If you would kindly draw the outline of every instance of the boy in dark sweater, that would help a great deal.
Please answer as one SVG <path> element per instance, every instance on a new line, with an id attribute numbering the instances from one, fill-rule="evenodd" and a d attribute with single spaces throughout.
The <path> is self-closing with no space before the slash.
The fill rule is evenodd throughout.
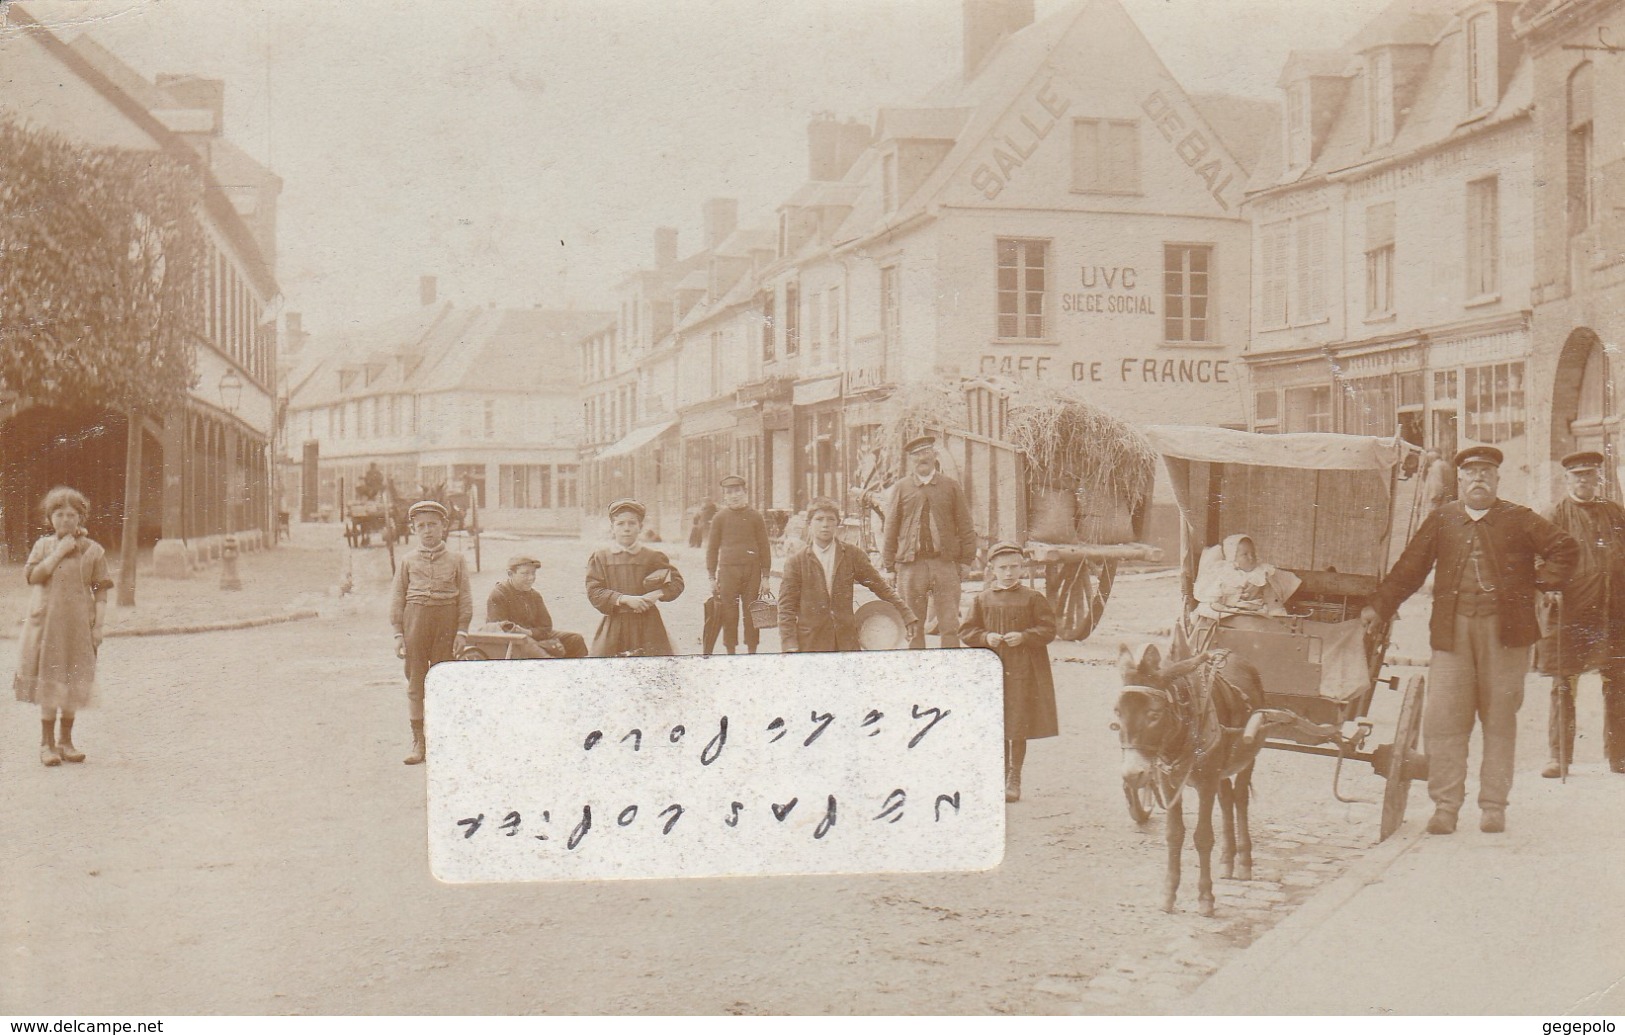
<path id="1" fill-rule="evenodd" d="M 707 542 L 707 569 L 720 618 L 723 641 L 728 654 L 734 654 L 739 641 L 738 627 L 742 608 L 768 593 L 770 581 L 771 548 L 764 517 L 746 505 L 746 481 L 737 474 L 722 478 L 723 507 L 712 520 Z M 760 633 L 746 613 L 744 623 L 744 640 L 749 654 L 757 653 Z"/>
<path id="2" fill-rule="evenodd" d="M 577 633 L 555 630 L 543 597 L 533 588 L 541 562 L 533 557 L 521 555 L 510 558 L 507 568 L 508 578 L 494 586 L 487 603 L 486 622 L 501 624 L 505 631 L 526 633 L 529 638 L 515 647 L 513 657 L 528 659 L 567 657 L 578 658 L 588 656 L 588 648 L 583 636 Z"/>

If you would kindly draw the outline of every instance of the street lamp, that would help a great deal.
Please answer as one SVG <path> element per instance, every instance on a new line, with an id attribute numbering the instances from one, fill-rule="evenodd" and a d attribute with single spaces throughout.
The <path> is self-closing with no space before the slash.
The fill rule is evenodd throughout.
<path id="1" fill-rule="evenodd" d="M 228 369 L 223 375 L 218 384 L 222 405 L 227 412 L 235 414 L 239 406 L 244 386 L 241 379 L 234 370 Z"/>

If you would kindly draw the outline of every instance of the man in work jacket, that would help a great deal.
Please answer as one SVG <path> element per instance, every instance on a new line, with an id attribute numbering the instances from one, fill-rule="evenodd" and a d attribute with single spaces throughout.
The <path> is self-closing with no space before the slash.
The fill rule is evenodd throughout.
<path id="1" fill-rule="evenodd" d="M 904 448 L 914 472 L 896 483 L 886 515 L 882 565 L 888 572 L 897 571 L 897 591 L 916 616 L 925 616 L 928 600 L 934 606 L 942 647 L 959 647 L 959 611 L 962 579 L 968 576 L 969 566 L 976 553 L 976 535 L 966 497 L 959 483 L 938 471 L 934 439 L 928 436 L 911 440 Z M 910 648 L 925 648 L 924 622 L 918 624 L 910 641 Z"/>

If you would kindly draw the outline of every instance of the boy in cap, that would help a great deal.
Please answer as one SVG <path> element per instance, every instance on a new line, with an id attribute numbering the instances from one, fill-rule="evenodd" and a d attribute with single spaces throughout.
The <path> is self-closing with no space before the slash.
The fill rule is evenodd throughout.
<path id="1" fill-rule="evenodd" d="M 657 607 L 659 602 L 676 600 L 685 587 L 682 576 L 663 552 L 643 544 L 641 537 L 646 510 L 639 501 L 621 498 L 609 506 L 612 544 L 594 552 L 589 559 L 585 581 L 589 602 L 604 615 L 591 646 L 592 657 L 627 655 L 653 656 L 675 654 Z"/>
<path id="2" fill-rule="evenodd" d="M 424 679 L 431 665 L 454 659 L 461 650 L 473 615 L 473 598 L 464 555 L 448 551 L 443 543 L 449 522 L 445 506 L 427 499 L 411 505 L 407 522 L 419 539 L 419 546 L 401 559 L 391 589 L 391 621 L 395 631 L 397 657 L 403 658 L 408 682 L 409 716 L 413 738 L 412 752 L 403 762 L 409 765 L 422 764 L 427 754 L 423 720 Z"/>
<path id="3" fill-rule="evenodd" d="M 1534 605 L 1537 588 L 1561 588 L 1577 562 L 1578 546 L 1571 537 L 1532 510 L 1497 498 L 1502 452 L 1482 444 L 1461 450 L 1455 458 L 1461 498 L 1432 510 L 1360 614 L 1368 632 L 1374 633 L 1422 585 L 1431 569 L 1435 576 L 1430 632 L 1432 651 L 1423 713 L 1423 737 L 1429 761 L 1428 790 L 1436 809 L 1427 826 L 1429 834 L 1452 835 L 1464 800 L 1469 742 L 1475 722 L 1481 722 L 1483 747 L 1479 785 L 1480 830 L 1487 833 L 1503 833 L 1513 777 L 1517 716 L 1522 701 L 1531 645 L 1540 639 Z"/>
<path id="4" fill-rule="evenodd" d="M 967 500 L 958 482 L 938 471 L 934 437 L 925 436 L 909 441 L 904 448 L 914 472 L 895 484 L 885 520 L 882 567 L 898 574 L 897 590 L 917 615 L 925 615 L 929 600 L 934 606 L 942 647 L 959 647 L 959 610 L 962 582 L 976 553 L 976 535 Z M 911 648 L 926 647 L 923 623 L 911 638 Z"/>
<path id="5" fill-rule="evenodd" d="M 875 568 L 863 550 L 835 538 L 841 518 L 838 502 L 825 496 L 813 499 L 807 512 L 811 538 L 807 547 L 786 560 L 778 608 L 782 652 L 849 651 L 861 649 L 853 608 L 853 587 L 859 583 L 898 610 L 912 639 L 918 619 Z"/>
<path id="6" fill-rule="evenodd" d="M 510 559 L 507 566 L 507 578 L 494 586 L 487 600 L 486 622 L 501 625 L 505 631 L 525 633 L 529 638 L 515 647 L 515 657 L 533 659 L 565 657 L 579 658 L 588 656 L 587 644 L 581 634 L 555 630 L 547 607 L 541 595 L 533 588 L 541 563 L 530 555 L 519 555 Z"/>
<path id="7" fill-rule="evenodd" d="M 1562 592 L 1557 626 L 1536 646 L 1536 670 L 1553 677 L 1549 718 L 1549 761 L 1542 771 L 1543 778 L 1564 777 L 1573 758 L 1575 734 L 1575 680 L 1583 672 L 1600 669 L 1604 706 L 1604 752 L 1612 773 L 1625 773 L 1625 508 L 1601 496 L 1605 455 L 1595 451 L 1579 451 L 1563 457 L 1567 495 L 1554 506 L 1547 518 L 1578 542 L 1580 560 Z"/>
<path id="8" fill-rule="evenodd" d="M 1020 801 L 1021 775 L 1028 740 L 1058 736 L 1057 708 L 1048 645 L 1058 633 L 1053 612 L 1045 595 L 1020 584 L 1025 558 L 1024 550 L 1012 542 L 1000 542 L 989 549 L 987 561 L 992 584 L 974 597 L 970 612 L 961 630 L 965 645 L 992 648 L 1000 657 L 1004 673 L 1004 725 L 1007 802 Z"/>
<path id="9" fill-rule="evenodd" d="M 731 474 L 720 481 L 724 505 L 711 520 L 707 542 L 706 564 L 711 586 L 712 596 L 716 598 L 723 641 L 728 654 L 734 654 L 739 641 L 739 624 L 744 610 L 744 641 L 749 653 L 757 653 L 761 633 L 748 616 L 749 603 L 768 594 L 770 579 L 771 549 L 765 521 L 761 514 L 747 505 L 745 478 Z"/>

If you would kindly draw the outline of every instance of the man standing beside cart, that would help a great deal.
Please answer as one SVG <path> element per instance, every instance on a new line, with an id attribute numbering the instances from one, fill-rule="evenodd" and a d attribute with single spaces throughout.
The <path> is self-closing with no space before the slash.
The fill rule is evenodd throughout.
<path id="1" fill-rule="evenodd" d="M 938 470 L 934 437 L 926 436 L 909 441 L 904 448 L 914 472 L 895 484 L 885 521 L 882 568 L 898 572 L 897 590 L 916 616 L 926 615 L 928 599 L 934 606 L 938 630 L 944 648 L 959 647 L 959 612 L 962 581 L 976 552 L 976 534 L 967 500 L 959 483 Z M 908 645 L 916 650 L 926 647 L 924 622 L 917 625 Z"/>
<path id="2" fill-rule="evenodd" d="M 1360 615 L 1370 632 L 1395 613 L 1436 567 L 1430 634 L 1432 653 L 1423 716 L 1424 742 L 1429 764 L 1429 794 L 1436 808 L 1426 828 L 1430 834 L 1453 834 L 1465 795 L 1468 746 L 1475 719 L 1483 724 L 1483 749 L 1479 785 L 1480 829 L 1487 833 L 1504 832 L 1514 766 L 1517 713 L 1523 700 L 1530 646 L 1540 638 L 1534 609 L 1537 586 L 1561 589 L 1577 562 L 1578 546 L 1564 531 L 1529 509 L 1497 498 L 1502 451 L 1490 446 L 1472 446 L 1455 456 L 1461 497 L 1430 513 Z"/>
<path id="3" fill-rule="evenodd" d="M 1575 681 L 1580 674 L 1600 668 L 1604 706 L 1604 747 L 1610 770 L 1625 774 L 1625 508 L 1601 497 L 1601 475 L 1606 460 L 1601 452 L 1581 451 L 1562 458 L 1568 495 L 1551 510 L 1550 521 L 1578 541 L 1580 561 L 1561 594 L 1556 626 L 1536 649 L 1536 669 L 1553 677 L 1549 723 L 1550 760 L 1540 775 L 1551 779 L 1564 775 L 1572 762 L 1575 737 Z"/>

